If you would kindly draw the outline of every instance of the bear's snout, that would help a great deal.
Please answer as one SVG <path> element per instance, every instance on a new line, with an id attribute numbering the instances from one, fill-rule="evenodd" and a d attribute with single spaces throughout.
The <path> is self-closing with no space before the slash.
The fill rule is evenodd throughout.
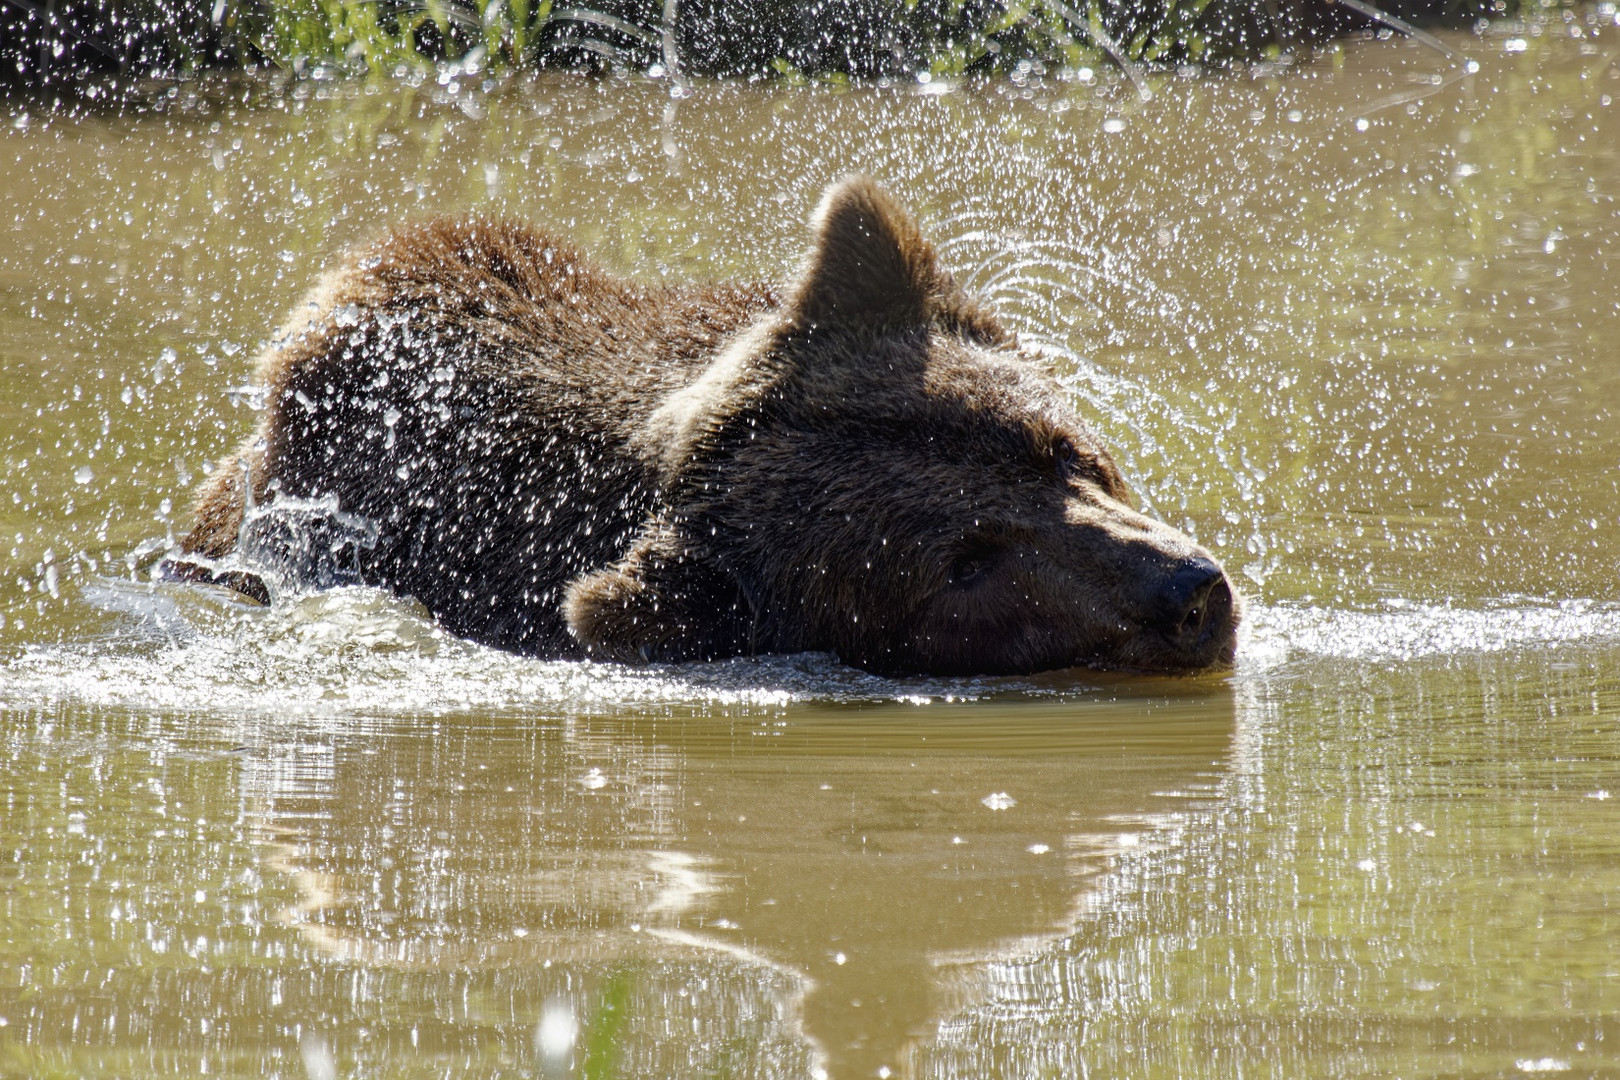
<path id="1" fill-rule="evenodd" d="M 1235 593 L 1221 567 L 1210 558 L 1197 556 L 1178 562 L 1159 582 L 1147 605 L 1146 628 L 1160 634 L 1169 650 L 1169 666 L 1202 667 L 1229 658 L 1236 622 L 1236 604 Z"/>
<path id="2" fill-rule="evenodd" d="M 1208 558 L 1194 558 L 1179 564 L 1161 583 L 1153 602 L 1154 627 L 1176 641 L 1194 639 L 1204 631 L 1207 620 L 1211 595 L 1217 588 L 1225 588 L 1224 575 L 1219 566 Z"/>

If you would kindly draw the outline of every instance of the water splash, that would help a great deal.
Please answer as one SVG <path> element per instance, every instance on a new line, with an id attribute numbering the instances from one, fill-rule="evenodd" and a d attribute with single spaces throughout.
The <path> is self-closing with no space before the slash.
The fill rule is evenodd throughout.
<path id="1" fill-rule="evenodd" d="M 124 708 L 323 717 L 400 715 L 590 713 L 606 710 L 778 710 L 801 704 L 937 704 L 1014 697 L 1078 698 L 1096 695 L 1099 676 L 1083 671 L 1025 678 L 885 678 L 846 666 L 830 655 L 815 653 L 643 667 L 576 661 L 535 660 L 480 646 L 447 633 L 417 604 L 362 585 L 283 595 L 268 609 L 220 590 L 177 583 L 148 584 L 99 577 L 80 587 L 80 600 L 113 620 L 98 639 L 32 645 L 7 667 L 7 701 L 69 700 Z M 1542 603 L 1514 598 L 1468 607 L 1394 600 L 1366 611 L 1286 604 L 1250 607 L 1235 678 L 1262 678 L 1300 665 L 1325 661 L 1364 664 L 1620 643 L 1620 604 L 1581 600 Z"/>
<path id="2" fill-rule="evenodd" d="M 335 495 L 312 500 L 279 495 L 263 506 L 249 505 L 242 522 L 232 559 L 248 570 L 265 576 L 283 591 L 298 591 L 356 584 L 361 580 L 359 565 L 360 552 L 375 549 L 379 536 L 377 524 L 366 517 L 341 510 Z"/>
<path id="3" fill-rule="evenodd" d="M 1370 610 L 1346 610 L 1291 604 L 1251 609 L 1246 637 L 1240 651 L 1242 672 L 1264 673 L 1286 662 L 1318 658 L 1369 662 L 1406 661 L 1442 656 L 1492 654 L 1523 650 L 1620 643 L 1620 604 L 1590 600 L 1530 601 L 1511 597 L 1471 607 L 1392 600 Z"/>
<path id="4" fill-rule="evenodd" d="M 800 703 L 953 702 L 1016 694 L 1062 695 L 1092 688 L 1083 676 L 1060 686 L 1006 678 L 894 679 L 867 674 L 824 654 L 739 658 L 711 663 L 638 667 L 587 662 L 534 660 L 467 642 L 440 629 L 419 605 L 364 586 L 342 586 L 319 592 L 284 594 L 269 608 L 241 601 L 225 591 L 176 583 L 148 584 L 98 577 L 81 588 L 82 601 L 115 618 L 114 628 L 98 640 L 33 645 L 8 667 L 7 701 L 66 699 L 121 708 L 312 716 L 375 716 L 397 714 L 588 712 L 609 708 L 777 709 Z"/>

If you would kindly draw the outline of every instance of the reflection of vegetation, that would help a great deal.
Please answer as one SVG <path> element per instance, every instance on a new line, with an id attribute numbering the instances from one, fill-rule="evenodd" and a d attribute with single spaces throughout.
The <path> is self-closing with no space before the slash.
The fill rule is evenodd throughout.
<path id="1" fill-rule="evenodd" d="M 374 72 L 447 64 L 466 70 L 539 67 L 672 69 L 671 74 L 865 76 L 1063 70 L 1102 63 L 1179 62 L 1223 63 L 1271 57 L 1378 23 L 1377 13 L 1420 24 L 1465 25 L 1479 16 L 1533 12 L 1568 0 L 1390 0 L 1374 7 L 1361 0 L 843 0 L 726 2 L 722 0 L 594 0 L 576 5 L 534 0 L 6 0 L 0 6 L 0 80 L 62 85 L 96 71 L 138 75 L 260 59 L 298 71 Z"/>
<path id="2" fill-rule="evenodd" d="M 631 984 L 630 972 L 621 969 L 613 972 L 598 999 L 595 1012 L 589 1019 L 584 1034 L 584 1056 L 581 1071 L 582 1080 L 610 1080 L 618 1074 L 618 1063 L 624 1039 Z"/>

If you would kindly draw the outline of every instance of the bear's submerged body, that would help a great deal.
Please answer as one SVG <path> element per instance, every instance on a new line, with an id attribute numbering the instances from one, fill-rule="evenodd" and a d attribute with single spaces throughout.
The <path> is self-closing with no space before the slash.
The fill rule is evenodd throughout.
<path id="1" fill-rule="evenodd" d="M 185 550 L 205 565 L 234 551 L 251 508 L 319 504 L 365 525 L 366 539 L 346 552 L 359 579 L 420 600 L 450 631 L 503 648 L 542 656 L 671 661 L 818 649 L 879 672 L 1018 673 L 1077 664 L 1143 670 L 1187 671 L 1230 662 L 1238 603 L 1219 567 L 1185 535 L 1134 512 L 1114 463 L 1072 411 L 1050 373 L 954 284 L 902 209 L 860 177 L 828 189 L 805 267 L 791 287 L 647 288 L 609 277 L 565 243 L 525 227 L 469 218 L 403 228 L 330 272 L 259 362 L 266 402 L 259 429 L 203 483 Z"/>

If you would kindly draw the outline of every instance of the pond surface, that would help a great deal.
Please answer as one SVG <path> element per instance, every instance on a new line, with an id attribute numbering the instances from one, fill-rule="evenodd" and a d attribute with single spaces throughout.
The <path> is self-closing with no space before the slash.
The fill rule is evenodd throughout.
<path id="1" fill-rule="evenodd" d="M 548 77 L 526 86 L 209 83 L 116 116 L 8 104 L 0 175 L 0 1076 L 998 1077 L 1620 1076 L 1620 127 L 1620 36 L 1610 4 L 1525 32 L 1455 40 L 1477 69 L 1402 41 L 1355 43 L 1304 68 L 1229 77 L 1158 77 L 1146 102 L 1110 72 L 1068 82 L 859 88 L 703 85 L 677 100 L 657 81 Z M 1151 510 L 1214 548 L 1252 599 L 1237 670 L 1199 679 L 1145 680 L 1070 671 L 1017 680 L 882 681 L 815 656 L 649 670 L 520 660 L 448 638 L 410 604 L 359 588 L 291 598 L 267 611 L 200 588 L 148 584 L 140 570 L 186 523 L 187 490 L 252 425 L 251 357 L 328 258 L 394 219 L 472 207 L 554 224 L 618 270 L 644 279 L 786 275 L 821 187 L 858 168 L 910 201 L 963 279 L 1049 352 Z"/>

